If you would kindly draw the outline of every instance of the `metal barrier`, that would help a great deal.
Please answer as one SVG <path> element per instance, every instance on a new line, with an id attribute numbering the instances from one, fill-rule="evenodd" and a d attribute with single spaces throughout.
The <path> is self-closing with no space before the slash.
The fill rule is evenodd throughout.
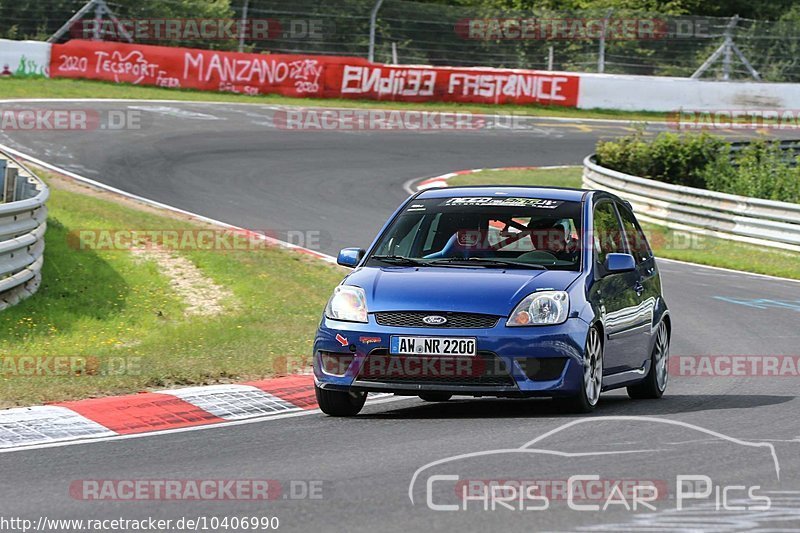
<path id="1" fill-rule="evenodd" d="M 642 220 L 694 233 L 787 250 L 800 251 L 800 204 L 781 202 L 735 195 L 670 184 L 625 174 L 595 164 L 594 154 L 584 158 L 583 188 L 607 190 L 630 202 L 638 217 Z"/>
<path id="2" fill-rule="evenodd" d="M 49 196 L 49 190 L 43 181 L 10 156 L 0 151 L 0 232 L 0 310 L 6 309 L 36 292 L 40 284 L 45 243 L 44 238 L 46 228 L 47 210 L 45 204 Z"/>
<path id="3" fill-rule="evenodd" d="M 798 156 L 800 156 L 800 140 L 777 140 L 769 142 L 777 142 L 783 158 L 784 162 L 792 166 L 796 166 Z M 749 141 L 735 141 L 730 143 L 730 150 L 731 162 L 736 165 L 735 157 L 745 148 L 751 144 Z"/>

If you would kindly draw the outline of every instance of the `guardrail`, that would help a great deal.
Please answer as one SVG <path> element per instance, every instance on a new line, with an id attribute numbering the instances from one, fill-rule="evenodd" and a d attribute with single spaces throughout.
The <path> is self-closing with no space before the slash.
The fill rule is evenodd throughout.
<path id="1" fill-rule="evenodd" d="M 44 238 L 46 228 L 47 210 L 45 203 L 49 196 L 49 189 L 44 183 L 23 165 L 0 150 L 0 311 L 35 293 L 40 284 L 45 243 Z"/>
<path id="2" fill-rule="evenodd" d="M 800 140 L 780 140 L 770 142 L 777 142 L 785 162 L 793 166 L 797 165 L 797 157 L 800 156 Z M 735 141 L 730 143 L 730 153 L 732 162 L 736 164 L 734 160 L 736 155 L 749 145 L 750 141 Z"/>
<path id="3" fill-rule="evenodd" d="M 583 188 L 607 190 L 630 202 L 638 217 L 642 220 L 694 233 L 787 250 L 800 251 L 800 204 L 787 203 L 747 197 L 670 184 L 626 174 L 599 166 L 591 154 L 584 159 Z"/>

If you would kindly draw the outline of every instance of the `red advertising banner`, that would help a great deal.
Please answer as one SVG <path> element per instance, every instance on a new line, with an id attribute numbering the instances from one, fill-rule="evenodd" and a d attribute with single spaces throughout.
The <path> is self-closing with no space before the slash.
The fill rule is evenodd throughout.
<path id="1" fill-rule="evenodd" d="M 323 85 L 326 69 L 342 63 L 367 65 L 367 61 L 354 58 L 296 55 L 251 54 L 97 41 L 72 40 L 64 44 L 53 45 L 51 55 L 51 77 L 95 79 L 114 82 L 250 94 L 275 93 L 291 96 L 337 96 L 336 92 L 329 94 Z"/>
<path id="2" fill-rule="evenodd" d="M 431 67 L 427 66 L 411 67 L 369 64 L 341 64 L 340 97 L 419 102 L 428 101 L 498 104 L 528 104 L 533 103 L 577 107 L 580 76 L 552 72 L 508 69 Z"/>
<path id="3" fill-rule="evenodd" d="M 560 73 L 506 69 L 475 68 L 471 69 L 422 66 L 400 66 L 372 64 L 363 59 L 350 57 L 270 54 L 252 54 L 96 41 L 72 40 L 67 43 L 52 45 L 50 77 L 95 79 L 114 82 L 250 94 L 274 93 L 297 97 L 331 97 L 415 102 L 437 101 L 501 104 L 509 103 L 522 104 L 534 103 L 575 107 L 578 101 L 580 76 Z"/>

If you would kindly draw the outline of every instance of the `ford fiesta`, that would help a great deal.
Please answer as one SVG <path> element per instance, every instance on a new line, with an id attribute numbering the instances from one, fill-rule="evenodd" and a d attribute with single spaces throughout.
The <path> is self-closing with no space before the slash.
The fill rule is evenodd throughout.
<path id="1" fill-rule="evenodd" d="M 662 293 L 660 277 L 653 253 L 628 203 L 606 192 L 555 188 L 511 187 L 463 187 L 427 190 L 411 197 L 392 216 L 369 249 L 348 248 L 339 252 L 338 263 L 354 269 L 335 290 L 326 307 L 315 339 L 313 364 L 317 399 L 322 412 L 335 416 L 355 416 L 363 407 L 368 391 L 418 396 L 427 401 L 446 401 L 454 395 L 510 397 L 555 397 L 572 411 L 589 412 L 595 409 L 602 391 L 625 387 L 632 398 L 660 398 L 667 387 L 671 321 Z"/>

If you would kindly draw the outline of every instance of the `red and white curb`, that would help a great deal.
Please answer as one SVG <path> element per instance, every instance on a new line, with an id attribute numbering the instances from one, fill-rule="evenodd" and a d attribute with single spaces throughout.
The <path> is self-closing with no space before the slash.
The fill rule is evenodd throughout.
<path id="1" fill-rule="evenodd" d="M 182 431 L 216 425 L 310 413 L 318 409 L 311 375 L 294 375 L 249 383 L 202 386 L 58 403 L 50 405 L 0 410 L 0 453 L 18 450 L 128 437 L 163 432 Z M 76 174 L 4 145 L 0 145 L 1 149 L 19 158 L 95 188 L 118 194 L 155 207 L 181 213 L 212 224 L 243 231 L 247 230 L 129 193 Z M 272 244 L 293 250 L 334 264 L 336 258 L 271 238 L 261 236 Z M 459 175 L 480 172 L 482 168 L 451 173 L 417 182 L 417 189 L 446 185 L 447 179 Z M 489 170 L 512 170 L 561 167 L 509 167 Z M 370 393 L 370 401 L 391 395 Z"/>
<path id="2" fill-rule="evenodd" d="M 571 168 L 576 165 L 556 165 L 554 166 L 524 166 L 477 169 L 469 169 L 456 171 L 438 176 L 413 180 L 405 186 L 406 191 L 411 194 L 430 188 L 443 187 L 448 187 L 448 180 L 456 176 L 472 174 L 483 172 L 510 171 L 519 170 L 546 170 Z"/>
<path id="3" fill-rule="evenodd" d="M 0 410 L 0 453 L 29 449 L 127 438 L 169 432 L 187 431 L 209 427 L 247 423 L 315 413 L 317 408 L 312 375 L 293 375 L 248 383 L 203 386 L 66 402 L 49 405 Z M 241 231 L 245 229 L 123 191 L 53 165 L 4 145 L 0 145 L 1 149 L 19 158 L 97 189 L 108 191 L 155 207 L 183 214 L 208 223 Z M 409 195 L 431 187 L 446 187 L 448 180 L 456 176 L 488 171 L 570 168 L 571 164 L 556 166 L 535 166 L 461 170 L 434 177 L 413 179 L 403 186 Z M 335 257 L 265 236 L 259 236 L 273 244 L 335 264 Z M 369 394 L 368 402 L 379 403 L 404 399 L 385 394 Z"/>
<path id="4" fill-rule="evenodd" d="M 312 414 L 318 409 L 311 375 L 294 375 L 249 383 L 202 386 L 59 403 L 48 405 L 0 410 L 0 453 L 26 449 L 121 438 L 164 432 L 184 431 L 213 425 L 242 423 L 261 419 Z M 244 232 L 249 230 L 123 191 L 69 171 L 0 143 L 0 149 L 18 158 L 97 189 L 109 192 L 158 208 L 182 214 L 210 224 Z M 253 234 L 268 243 L 336 265 L 335 257 L 260 234 Z M 370 393 L 368 401 L 392 395 Z M 386 398 L 380 401 L 389 401 L 395 398 Z"/>
<path id="5" fill-rule="evenodd" d="M 213 385 L 82 400 L 25 408 L 16 408 L 0 411 L 0 452 L 43 445 L 142 434 L 284 415 L 290 413 L 312 412 L 318 409 L 314 389 L 313 375 L 293 375 L 248 383 Z M 371 400 L 388 395 L 370 395 Z"/>

